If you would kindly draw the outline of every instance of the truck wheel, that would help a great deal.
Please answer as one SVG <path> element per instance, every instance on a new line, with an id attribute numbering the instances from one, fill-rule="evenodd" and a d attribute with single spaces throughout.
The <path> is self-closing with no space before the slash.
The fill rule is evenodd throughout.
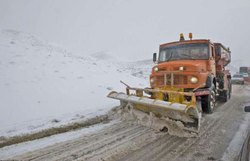
<path id="1" fill-rule="evenodd" d="M 223 91 L 222 97 L 222 101 L 225 102 L 227 102 L 228 101 L 230 96 L 229 97 L 230 93 L 229 90 L 224 90 L 226 91 Z"/>
<path id="2" fill-rule="evenodd" d="M 227 102 L 231 97 L 231 83 L 229 79 L 228 82 L 228 90 L 223 91 L 222 97 L 223 96 L 222 100 L 223 102 Z"/>
<path id="3" fill-rule="evenodd" d="M 229 89 L 229 100 L 231 98 L 232 90 L 232 85 L 231 80 L 230 78 L 228 82 L 229 84 L 228 83 Z"/>
<path id="4" fill-rule="evenodd" d="M 213 113 L 215 106 L 215 101 L 216 95 L 214 90 L 211 90 L 210 94 L 208 95 L 204 95 L 206 96 L 201 97 L 201 103 L 203 112 L 211 114 L 212 113 Z"/>

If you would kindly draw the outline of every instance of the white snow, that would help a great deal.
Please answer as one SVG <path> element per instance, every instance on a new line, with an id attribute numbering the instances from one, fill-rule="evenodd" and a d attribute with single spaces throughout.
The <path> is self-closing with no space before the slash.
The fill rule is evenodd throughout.
<path id="1" fill-rule="evenodd" d="M 76 56 L 82 53 L 72 53 L 61 47 L 56 46 L 25 33 L 11 30 L 0 30 L 0 112 L 0 136 L 7 137 L 35 131 L 54 126 L 58 126 L 72 122 L 79 121 L 105 113 L 113 107 L 119 104 L 119 102 L 106 97 L 108 93 L 113 90 L 125 92 L 125 86 L 120 83 L 121 79 L 132 86 L 141 87 L 147 87 L 149 83 L 148 78 L 153 64 L 151 60 L 135 62 L 123 62 L 113 58 L 106 51 L 101 51 L 90 56 Z"/>
<path id="2" fill-rule="evenodd" d="M 98 124 L 90 127 L 75 131 L 69 132 L 64 133 L 40 139 L 26 142 L 9 146 L 5 147 L 0 149 L 0 158 L 3 159 L 8 159 L 12 157 L 20 155 L 28 152 L 33 151 L 58 143 L 64 142 L 66 141 L 75 139 L 83 135 L 90 134 L 94 132 L 102 129 L 106 127 L 116 123 L 118 121 L 112 121 L 112 122 L 105 124 Z"/>

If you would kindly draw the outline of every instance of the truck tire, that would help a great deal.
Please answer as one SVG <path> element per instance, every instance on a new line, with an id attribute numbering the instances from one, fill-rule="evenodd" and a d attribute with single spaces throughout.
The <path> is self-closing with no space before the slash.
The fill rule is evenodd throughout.
<path id="1" fill-rule="evenodd" d="M 206 113 L 210 113 L 209 114 L 213 113 L 215 106 L 215 100 L 216 96 L 214 88 L 210 91 L 210 93 L 211 94 L 207 95 L 201 97 L 201 101 L 202 111 Z"/>
<path id="2" fill-rule="evenodd" d="M 232 90 L 232 84 L 231 79 L 228 79 L 229 89 L 230 90 L 229 93 L 229 100 L 231 98 Z"/>
<path id="3" fill-rule="evenodd" d="M 228 90 L 223 91 L 222 98 L 222 100 L 223 102 L 227 102 L 231 97 L 231 82 L 229 78 L 228 80 Z"/>

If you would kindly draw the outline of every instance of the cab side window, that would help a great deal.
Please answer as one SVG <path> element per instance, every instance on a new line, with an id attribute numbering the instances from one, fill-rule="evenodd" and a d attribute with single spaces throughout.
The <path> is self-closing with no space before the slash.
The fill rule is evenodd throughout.
<path id="1" fill-rule="evenodd" d="M 210 54 L 211 52 L 211 57 L 214 58 L 214 48 L 215 47 L 211 46 L 211 50 Z"/>

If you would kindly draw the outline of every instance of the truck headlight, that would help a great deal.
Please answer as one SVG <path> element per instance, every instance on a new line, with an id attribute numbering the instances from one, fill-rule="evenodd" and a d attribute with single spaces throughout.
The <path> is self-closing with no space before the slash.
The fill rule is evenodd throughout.
<path id="1" fill-rule="evenodd" d="M 191 77 L 190 80 L 190 82 L 194 84 L 198 82 L 198 78 L 196 77 Z"/>
<path id="2" fill-rule="evenodd" d="M 156 73 L 158 71 L 158 67 L 155 67 L 154 70 Z"/>
<path id="3" fill-rule="evenodd" d="M 155 83 L 155 80 L 153 76 L 151 79 L 150 77 L 150 83 L 153 84 Z"/>

